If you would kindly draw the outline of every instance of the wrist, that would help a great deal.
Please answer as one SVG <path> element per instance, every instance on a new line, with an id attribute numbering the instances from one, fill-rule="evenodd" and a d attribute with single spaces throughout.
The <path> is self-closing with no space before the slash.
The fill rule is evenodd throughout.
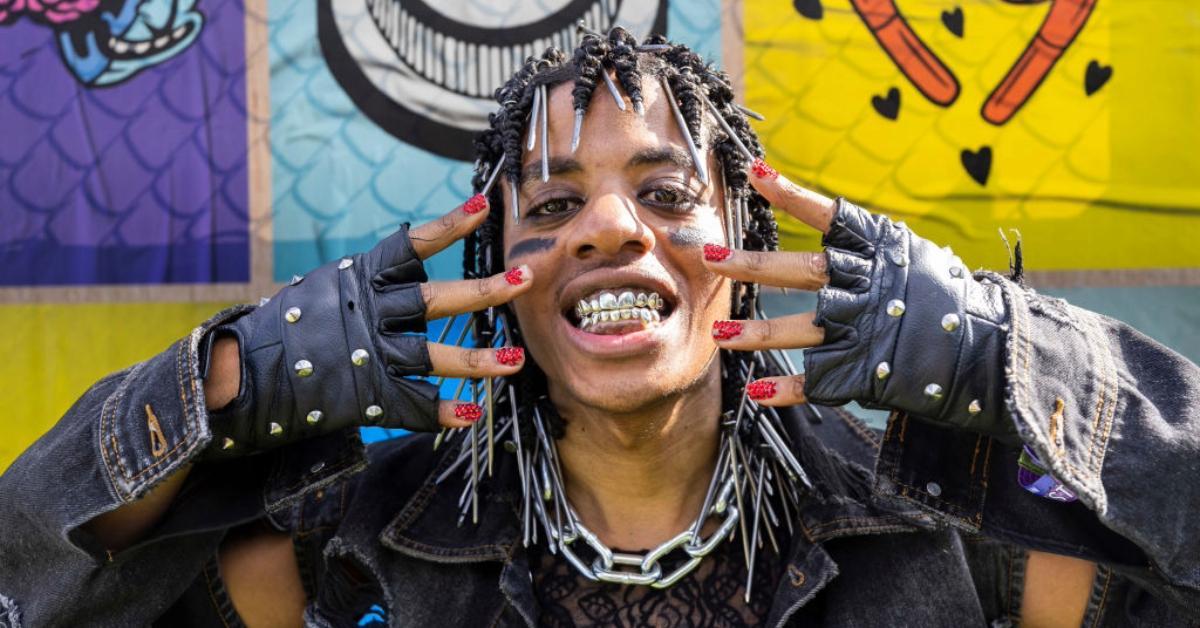
<path id="1" fill-rule="evenodd" d="M 241 383 L 241 368 L 238 343 L 234 336 L 221 336 L 215 340 L 212 347 L 207 376 L 204 381 L 204 390 L 207 409 L 211 411 L 223 408 L 237 397 Z"/>

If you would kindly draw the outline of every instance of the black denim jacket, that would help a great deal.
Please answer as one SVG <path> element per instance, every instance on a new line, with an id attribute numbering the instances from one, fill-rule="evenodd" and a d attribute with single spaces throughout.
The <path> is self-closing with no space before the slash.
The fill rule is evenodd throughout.
<path id="1" fill-rule="evenodd" d="M 1018 451 L 991 438 L 945 429 L 916 418 L 895 414 L 881 436 L 838 409 L 823 409 L 818 423 L 794 415 L 789 426 L 797 456 L 816 484 L 801 510 L 768 622 L 772 625 L 975 625 L 1019 620 L 1026 547 L 1072 555 L 1100 562 L 1085 625 L 1195 625 L 1200 619 L 1200 535 L 1192 517 L 1200 502 L 1200 368 L 1120 323 L 1008 284 L 1006 294 L 1013 318 L 1005 360 L 1008 409 L 1027 443 L 1081 501 L 1064 505 L 1023 491 L 1015 480 Z M 203 449 L 211 439 L 198 369 L 197 348 L 206 331 L 246 310 L 237 308 L 221 313 L 158 356 L 99 381 L 0 477 L 0 625 L 232 625 L 239 622 L 221 585 L 214 558 L 221 540 L 233 528 L 257 520 L 292 533 L 310 603 L 305 618 L 314 625 L 354 625 L 371 603 L 394 625 L 533 625 L 537 614 L 526 551 L 520 545 L 510 462 L 502 455 L 478 525 L 457 527 L 456 482 L 432 483 L 450 452 L 434 453 L 425 435 L 365 447 L 351 430 L 245 459 L 198 465 L 158 526 L 139 544 L 113 556 L 79 527 L 86 521 L 137 499 Z"/>

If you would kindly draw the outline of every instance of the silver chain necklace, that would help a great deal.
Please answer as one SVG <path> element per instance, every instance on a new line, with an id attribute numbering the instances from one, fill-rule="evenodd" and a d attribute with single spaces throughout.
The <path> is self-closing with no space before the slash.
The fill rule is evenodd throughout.
<path id="1" fill-rule="evenodd" d="M 487 407 L 487 423 L 460 430 L 462 447 L 453 463 L 436 479 L 439 484 L 466 463 L 464 488 L 459 500 L 461 526 L 469 514 L 473 522 L 478 522 L 478 496 L 484 473 L 491 474 L 494 441 L 511 435 L 504 447 L 517 457 L 522 494 L 522 535 L 524 547 L 539 543 L 539 531 L 551 555 L 561 551 L 564 557 L 585 579 L 666 589 L 693 571 L 723 541 L 734 538 L 739 531 L 747 570 L 745 598 L 749 603 L 756 553 L 765 539 L 779 552 L 776 531 L 784 527 L 792 534 L 792 512 L 798 512 L 801 487 L 813 489 L 806 473 L 792 452 L 781 419 L 774 409 L 757 406 L 744 392 L 737 410 L 723 415 L 717 462 L 700 511 L 692 525 L 669 540 L 642 554 L 615 552 L 584 525 L 566 497 L 556 444 L 550 437 L 538 403 L 534 404 L 531 418 L 535 437 L 533 443 L 523 443 L 516 392 L 504 377 L 482 383 L 472 381 L 471 398 Z M 791 371 L 787 357 L 760 351 L 751 366 L 739 375 L 743 390 L 759 363 L 769 359 L 779 371 Z M 687 559 L 666 574 L 661 560 L 680 549 Z M 701 533 L 707 521 L 719 518 L 720 524 L 710 537 L 704 538 Z M 511 407 L 508 416 L 494 416 L 493 403 L 506 403 Z M 594 555 L 590 562 L 578 555 L 582 547 Z M 442 444 L 445 433 L 434 444 Z"/>

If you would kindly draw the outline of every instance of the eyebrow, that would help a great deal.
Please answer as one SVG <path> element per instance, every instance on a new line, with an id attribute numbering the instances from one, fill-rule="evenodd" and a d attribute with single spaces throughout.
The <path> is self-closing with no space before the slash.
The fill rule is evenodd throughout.
<path id="1" fill-rule="evenodd" d="M 626 163 L 626 168 L 632 168 L 650 165 L 659 165 L 666 164 L 673 165 L 682 170 L 689 170 L 695 167 L 689 153 L 679 146 L 668 145 L 658 147 L 643 149 L 632 155 Z M 572 157 L 550 157 L 548 170 L 550 175 L 575 174 L 583 171 L 583 165 Z M 522 169 L 520 183 L 522 187 L 531 181 L 540 180 L 542 167 L 542 162 L 539 158 Z"/>

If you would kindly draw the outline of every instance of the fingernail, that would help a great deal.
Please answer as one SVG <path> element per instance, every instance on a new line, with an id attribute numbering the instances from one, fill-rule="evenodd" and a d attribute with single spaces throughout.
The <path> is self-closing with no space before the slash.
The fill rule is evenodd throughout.
<path id="1" fill-rule="evenodd" d="M 496 350 L 496 358 L 499 363 L 506 366 L 513 366 L 518 364 L 524 360 L 524 352 L 522 347 L 503 347 Z"/>
<path id="2" fill-rule="evenodd" d="M 482 416 L 482 408 L 478 404 L 472 403 L 460 403 L 455 406 L 454 411 L 455 417 L 459 419 L 471 422 L 477 422 Z"/>
<path id="3" fill-rule="evenodd" d="M 727 340 L 735 337 L 741 334 L 743 330 L 743 325 L 737 321 L 724 320 L 726 321 L 715 321 L 713 325 L 712 336 L 718 340 Z"/>
<path id="4" fill-rule="evenodd" d="M 464 212 L 468 214 L 475 214 L 487 208 L 488 204 L 486 197 L 482 194 L 475 194 L 464 203 L 462 207 Z"/>
<path id="5" fill-rule="evenodd" d="M 749 397 L 754 400 L 764 400 L 774 397 L 777 391 L 777 386 L 775 382 L 770 380 L 757 380 L 746 385 L 746 391 Z"/>
<path id="6" fill-rule="evenodd" d="M 523 272 L 521 267 L 514 267 L 505 273 L 504 277 L 507 283 L 514 286 L 522 284 L 524 281 Z"/>
<path id="7" fill-rule="evenodd" d="M 732 252 L 729 248 L 715 244 L 705 244 L 703 248 L 705 261 L 716 262 L 724 261 L 729 258 Z"/>
<path id="8" fill-rule="evenodd" d="M 751 170 L 756 177 L 760 179 L 773 180 L 777 179 L 779 175 L 777 171 L 760 158 L 754 160 Z"/>

